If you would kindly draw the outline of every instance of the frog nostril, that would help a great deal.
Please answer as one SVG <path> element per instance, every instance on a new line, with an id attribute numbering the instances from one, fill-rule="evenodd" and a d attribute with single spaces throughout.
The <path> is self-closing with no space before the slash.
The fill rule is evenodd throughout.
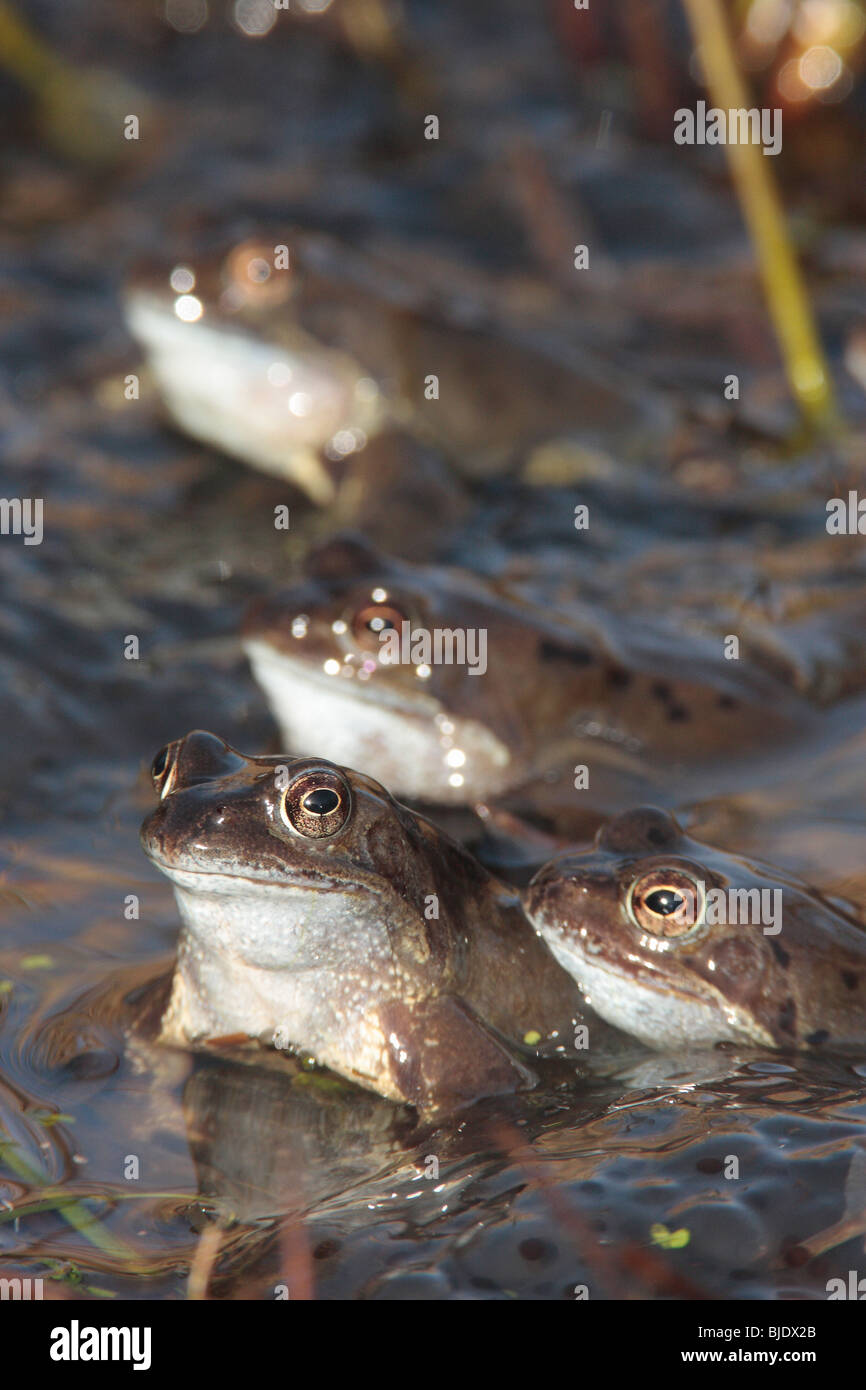
<path id="1" fill-rule="evenodd" d="M 177 776 L 178 785 L 187 788 L 195 784 L 207 782 L 229 775 L 246 767 L 246 759 L 234 750 L 223 740 L 215 735 L 203 730 L 194 730 L 178 743 L 176 760 L 178 769 Z"/>

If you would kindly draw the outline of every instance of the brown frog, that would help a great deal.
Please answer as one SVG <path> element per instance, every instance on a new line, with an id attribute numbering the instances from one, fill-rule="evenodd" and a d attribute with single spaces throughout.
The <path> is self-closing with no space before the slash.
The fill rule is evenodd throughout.
<path id="1" fill-rule="evenodd" d="M 866 1044 L 866 935 L 845 909 L 784 873 L 718 851 L 688 838 L 672 816 L 652 807 L 622 812 L 601 829 L 593 851 L 559 855 L 534 876 L 525 897 L 528 914 L 562 965 L 580 985 L 585 998 L 608 1021 L 656 1049 L 734 1042 L 779 1049 Z"/>
<path id="2" fill-rule="evenodd" d="M 172 882 L 184 923 L 171 995 L 161 1028 L 164 1041 L 196 1042 L 239 1033 L 299 1051 L 371 1090 L 425 1110 L 451 1107 L 534 1084 L 530 1064 L 537 1058 L 586 1056 L 578 991 L 525 920 L 518 899 L 432 824 L 401 806 L 376 781 L 318 758 L 245 757 L 212 734 L 197 731 L 161 750 L 152 767 L 160 802 L 141 828 L 144 850 Z M 593 1046 L 601 1047 L 612 1031 L 596 1019 L 590 1023 Z"/>
<path id="3" fill-rule="evenodd" d="M 670 411 L 657 399 L 576 342 L 550 344 L 492 319 L 497 298 L 454 293 L 450 304 L 439 286 L 425 285 L 375 249 L 361 253 L 324 234 L 291 229 L 178 263 L 141 265 L 133 272 L 125 292 L 125 314 L 131 333 L 142 344 L 171 415 L 185 431 L 265 471 L 288 477 L 320 505 L 332 501 L 347 460 L 384 428 L 401 427 L 437 445 L 464 474 L 479 477 L 511 467 L 534 443 L 568 435 L 584 448 L 643 448 L 670 428 Z"/>
<path id="4" fill-rule="evenodd" d="M 567 616 L 543 611 L 501 586 L 449 567 L 420 566 L 384 558 L 359 539 L 343 535 L 308 556 L 305 579 L 253 607 L 242 636 L 255 675 L 267 695 L 286 747 L 315 747 L 334 760 L 377 773 L 397 794 L 441 804 L 471 804 L 520 786 L 534 773 L 567 768 L 570 798 L 575 765 L 600 766 L 613 765 L 639 776 L 648 772 L 674 785 L 679 772 L 716 763 L 713 775 L 720 781 L 737 756 L 753 760 L 768 746 L 812 729 L 816 714 L 810 703 L 759 664 L 725 660 L 720 639 L 682 639 L 668 626 L 571 605 Z"/>

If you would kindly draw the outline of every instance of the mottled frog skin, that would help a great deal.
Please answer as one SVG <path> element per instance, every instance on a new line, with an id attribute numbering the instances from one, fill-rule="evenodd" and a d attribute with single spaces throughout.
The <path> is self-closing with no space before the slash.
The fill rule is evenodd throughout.
<path id="1" fill-rule="evenodd" d="M 356 537 L 342 536 L 309 555 L 305 579 L 255 606 L 244 625 L 244 642 L 255 675 L 267 695 L 286 747 L 316 747 L 329 757 L 378 775 L 395 793 L 433 803 L 470 804 L 522 785 L 532 773 L 578 763 L 613 763 L 670 778 L 679 768 L 747 757 L 809 728 L 815 716 L 809 703 L 771 675 L 748 663 L 724 660 L 721 640 L 695 639 L 690 645 L 639 620 L 632 623 L 575 607 L 568 618 L 541 610 L 494 584 L 453 568 L 415 565 L 384 558 Z M 405 621 L 414 629 L 485 632 L 487 669 L 473 675 L 468 664 L 391 664 L 382 660 L 382 629 L 402 630 Z"/>
<path id="2" fill-rule="evenodd" d="M 780 1049 L 848 1046 L 866 1043 L 866 934 L 836 905 L 788 875 L 714 850 L 687 837 L 672 816 L 653 808 L 639 808 L 614 817 L 599 833 L 592 852 L 560 854 L 538 873 L 525 893 L 528 916 L 601 1016 L 653 1048 L 708 1045 L 726 1041 Z"/>
<path id="3" fill-rule="evenodd" d="M 546 1055 L 574 1058 L 575 1024 L 584 1020 L 577 989 L 527 923 L 516 897 L 428 821 L 409 812 L 371 779 L 316 758 L 245 757 L 211 734 L 197 731 L 161 750 L 152 772 L 161 800 L 141 829 L 144 851 L 172 881 L 184 924 L 170 1002 L 163 1021 L 164 1040 L 193 1043 L 240 1033 L 311 1054 L 319 1063 L 387 1097 L 430 1109 L 455 1106 L 534 1083 L 527 1062 Z M 593 1019 L 592 1043 L 611 1033 L 605 1024 Z"/>

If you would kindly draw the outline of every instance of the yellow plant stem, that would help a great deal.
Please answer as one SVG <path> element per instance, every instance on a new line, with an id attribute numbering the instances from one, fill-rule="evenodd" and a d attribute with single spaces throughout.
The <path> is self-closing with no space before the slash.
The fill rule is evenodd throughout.
<path id="1" fill-rule="evenodd" d="M 838 422 L 831 377 L 788 230 L 774 177 L 760 144 L 727 142 L 725 148 L 741 207 L 756 253 L 770 315 L 779 344 L 790 385 L 805 419 L 821 432 L 830 432 Z M 708 91 L 714 104 L 725 111 L 750 108 L 751 104 L 737 61 L 721 0 L 684 0 Z"/>
<path id="2" fill-rule="evenodd" d="M 30 27 L 7 0 L 0 0 L 0 66 L 10 72 L 32 93 L 43 140 L 57 153 L 88 165 L 109 166 L 131 154 L 131 143 L 123 139 L 123 121 L 128 114 L 136 114 L 143 125 L 146 119 L 151 136 L 157 123 L 150 101 L 135 86 L 114 72 L 96 67 L 77 67 L 56 54 Z"/>
<path id="3" fill-rule="evenodd" d="M 0 0 L 0 53 L 3 65 L 23 82 L 37 92 L 49 77 L 55 74 L 65 66 L 33 32 L 5 0 Z"/>

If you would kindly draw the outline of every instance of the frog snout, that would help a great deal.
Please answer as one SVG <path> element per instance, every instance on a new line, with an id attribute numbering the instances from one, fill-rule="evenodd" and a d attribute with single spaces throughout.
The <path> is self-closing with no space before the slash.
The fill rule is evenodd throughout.
<path id="1" fill-rule="evenodd" d="M 169 743 L 158 752 L 151 766 L 152 780 L 161 800 L 176 791 L 234 773 L 244 766 L 244 759 L 223 740 L 205 730 L 195 730 L 183 738 Z"/>
<path id="2" fill-rule="evenodd" d="M 536 929 L 570 940 L 579 938 L 583 950 L 590 954 L 597 954 L 602 951 L 619 916 L 619 899 L 617 882 L 611 875 L 571 859 L 554 860 L 540 870 L 529 884 L 524 900 L 527 912 Z"/>
<path id="3" fill-rule="evenodd" d="M 542 868 L 534 877 L 526 890 L 525 903 L 528 914 L 533 921 L 540 924 L 548 919 L 552 908 L 555 916 L 557 900 L 562 894 L 562 878 Z"/>

